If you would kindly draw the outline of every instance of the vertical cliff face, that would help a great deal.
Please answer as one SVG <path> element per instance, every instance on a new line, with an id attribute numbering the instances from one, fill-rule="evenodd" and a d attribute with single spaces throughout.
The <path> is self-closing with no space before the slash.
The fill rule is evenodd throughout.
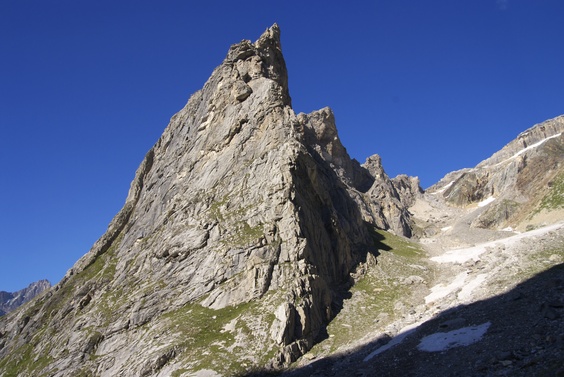
<path id="1" fill-rule="evenodd" d="M 334 114 L 328 107 L 308 114 L 298 114 L 299 122 L 305 126 L 305 140 L 309 153 L 323 164 L 328 165 L 347 189 L 349 196 L 354 199 L 364 220 L 368 223 L 403 236 L 412 237 L 412 223 L 410 214 L 407 208 L 413 204 L 417 196 L 422 193 L 418 178 L 401 175 L 393 179 L 389 178 L 382 165 L 381 158 L 377 155 L 370 156 L 362 166 L 350 157 L 338 137 Z"/>
<path id="2" fill-rule="evenodd" d="M 231 47 L 223 63 L 215 69 L 203 89 L 194 94 L 183 109 L 173 116 L 163 135 L 147 155 L 137 171 L 124 206 L 92 249 L 71 268 L 63 280 L 40 300 L 0 322 L 0 371 L 73 377 L 79 373 L 107 376 L 149 376 L 210 369 L 220 374 L 259 366 L 287 364 L 311 347 L 340 307 L 341 296 L 351 284 L 351 273 L 375 251 L 368 227 L 375 225 L 388 228 L 398 223 L 404 234 L 409 232 L 401 219 L 405 212 L 394 212 L 392 221 L 386 218 L 390 212 L 373 210 L 368 192 L 380 179 L 349 157 L 338 138 L 333 115 L 329 109 L 297 116 L 292 110 L 278 26 L 272 26 L 256 42 L 244 41 Z M 378 190 L 385 197 L 398 194 L 388 183 Z"/>

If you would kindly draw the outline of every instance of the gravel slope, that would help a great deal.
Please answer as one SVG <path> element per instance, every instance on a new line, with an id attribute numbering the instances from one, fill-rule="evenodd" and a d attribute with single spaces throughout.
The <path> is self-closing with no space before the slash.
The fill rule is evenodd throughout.
<path id="1" fill-rule="evenodd" d="M 293 370 L 283 374 L 292 376 L 564 376 L 564 230 L 564 220 L 528 232 L 498 231 L 470 228 L 470 222 L 488 206 L 462 209 L 449 207 L 434 196 L 425 194 L 411 209 L 419 227 L 428 233 L 418 241 L 426 253 L 409 262 L 385 253 L 377 257 L 380 278 L 396 274 L 395 286 L 408 285 L 409 294 L 397 298 L 390 313 L 383 314 L 378 310 L 362 315 L 366 308 L 365 297 L 353 291 L 336 320 L 343 325 L 362 329 L 362 336 L 338 347 L 322 347 L 333 339 L 330 328 L 328 337 L 298 362 Z M 398 261 L 411 268 L 403 269 Z M 375 289 L 375 295 L 386 293 Z"/>

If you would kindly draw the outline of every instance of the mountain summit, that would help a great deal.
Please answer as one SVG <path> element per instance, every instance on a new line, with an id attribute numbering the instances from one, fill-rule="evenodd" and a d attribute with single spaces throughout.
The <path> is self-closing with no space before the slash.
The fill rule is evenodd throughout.
<path id="1" fill-rule="evenodd" d="M 476 167 L 452 172 L 424 193 L 416 177 L 388 177 L 377 154 L 362 164 L 351 158 L 339 139 L 334 114 L 328 107 L 306 114 L 293 113 L 278 25 L 271 26 L 255 43 L 245 40 L 233 46 L 200 91 L 192 95 L 185 107 L 172 117 L 170 123 L 138 167 L 124 205 L 95 244 L 56 285 L 22 307 L 0 317 L 0 376 L 250 376 L 279 370 L 288 377 L 339 375 L 438 376 L 547 375 L 564 370 L 563 280 L 564 244 L 564 118 L 560 117 L 535 125 Z"/>
<path id="2" fill-rule="evenodd" d="M 232 46 L 222 64 L 215 69 L 201 90 L 192 95 L 185 107 L 173 116 L 162 136 L 146 155 L 136 173 L 125 204 L 111 222 L 106 232 L 53 289 L 21 310 L 0 318 L 0 371 L 3 375 L 102 376 L 167 376 L 209 371 L 220 374 L 287 365 L 325 336 L 325 327 L 337 314 L 355 277 L 362 275 L 366 265 L 374 264 L 378 242 L 373 231 L 377 227 L 410 236 L 412 220 L 407 208 L 420 190 L 417 179 L 403 176 L 390 180 L 376 155 L 363 166 L 351 158 L 339 140 L 332 111 L 327 108 L 306 115 L 293 113 L 278 25 L 271 26 L 255 43 L 245 40 Z"/>

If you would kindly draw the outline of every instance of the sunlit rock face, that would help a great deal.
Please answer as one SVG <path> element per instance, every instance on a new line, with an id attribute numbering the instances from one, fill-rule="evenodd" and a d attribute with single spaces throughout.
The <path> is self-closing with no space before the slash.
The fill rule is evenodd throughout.
<path id="1" fill-rule="evenodd" d="M 507 227 L 523 227 L 530 223 L 533 216 L 541 212 L 549 212 L 560 209 L 563 203 L 553 199 L 561 195 L 564 178 L 564 115 L 536 125 L 525 131 L 495 154 L 478 164 L 475 168 L 465 169 L 447 174 L 441 181 L 428 190 L 444 197 L 447 202 L 458 207 L 477 206 L 482 208 L 480 216 L 473 220 L 473 227 L 500 229 Z"/>
<path id="2" fill-rule="evenodd" d="M 158 142 L 150 149 L 136 173 L 124 206 L 111 222 L 107 231 L 47 295 L 0 321 L 0 358 L 0 374 L 11 371 L 26 375 L 166 376 L 208 369 L 227 376 L 256 367 L 276 367 L 290 363 L 311 347 L 340 308 L 342 299 L 351 282 L 351 274 L 376 251 L 369 227 L 374 226 L 410 235 L 409 202 L 419 191 L 418 181 L 406 177 L 389 180 L 379 162 L 368 161 L 365 167 L 350 158 L 337 135 L 334 116 L 329 108 L 297 116 L 292 109 L 278 25 L 272 26 L 255 42 L 243 41 L 231 47 L 223 63 L 215 69 L 203 88 L 192 96 L 184 108 L 174 115 Z"/>
<path id="3" fill-rule="evenodd" d="M 3 315 L 15 309 L 31 300 L 35 297 L 51 287 L 50 281 L 46 280 L 42 280 L 32 283 L 27 287 L 16 292 L 12 292 L 0 291 L 0 315 Z"/>

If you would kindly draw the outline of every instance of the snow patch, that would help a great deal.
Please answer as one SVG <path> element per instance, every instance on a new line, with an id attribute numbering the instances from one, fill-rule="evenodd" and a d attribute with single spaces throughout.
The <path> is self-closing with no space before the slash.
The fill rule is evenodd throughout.
<path id="1" fill-rule="evenodd" d="M 563 134 L 562 133 L 558 133 L 558 134 L 548 137 L 523 149 L 516 153 L 512 156 L 492 166 L 497 166 L 516 158 L 517 157 L 527 151 L 537 147 L 549 140 L 553 138 L 559 137 Z"/>
<path id="2" fill-rule="evenodd" d="M 509 237 L 488 242 L 466 248 L 452 249 L 447 251 L 441 255 L 430 258 L 433 261 L 439 263 L 464 263 L 470 260 L 476 261 L 480 260 L 479 256 L 485 252 L 487 248 L 494 248 L 501 246 L 509 247 L 522 239 L 542 235 L 554 230 L 564 227 L 564 222 L 554 224 L 522 233 L 518 233 Z"/>
<path id="3" fill-rule="evenodd" d="M 561 133 L 559 133 L 552 136 L 546 138 L 538 142 L 531 145 L 516 153 L 512 158 L 514 158 L 518 156 L 528 150 L 535 148 L 540 145 L 549 140 L 561 136 Z"/>
<path id="4" fill-rule="evenodd" d="M 491 324 L 491 322 L 487 322 L 480 325 L 461 328 L 445 333 L 441 332 L 430 335 L 423 338 L 417 347 L 420 351 L 431 352 L 439 352 L 447 350 L 451 348 L 470 345 L 479 341 L 487 331 Z"/>
<path id="5" fill-rule="evenodd" d="M 383 346 L 379 347 L 364 358 L 363 361 L 366 362 L 373 358 L 373 357 L 378 355 L 388 350 L 401 343 L 403 340 L 416 331 L 416 328 L 424 322 L 418 322 L 413 324 L 412 324 L 401 329 L 399 335 L 396 336 Z"/>
<path id="6" fill-rule="evenodd" d="M 435 195 L 441 193 L 442 193 L 448 189 L 454 182 L 455 181 L 451 181 L 440 189 L 435 192 L 434 192 L 430 194 Z"/>
<path id="7" fill-rule="evenodd" d="M 439 284 L 431 288 L 431 293 L 425 297 L 425 303 L 428 304 L 433 302 L 450 294 L 458 289 L 463 287 L 467 276 L 467 272 L 462 272 L 456 276 L 454 280 L 448 285 Z"/>
<path id="8" fill-rule="evenodd" d="M 475 246 L 467 248 L 455 249 L 450 250 L 441 255 L 431 258 L 431 260 L 440 263 L 463 263 L 472 260 L 476 261 L 480 259 L 479 256 L 486 251 L 486 244 L 482 244 L 484 245 Z"/>
<path id="9" fill-rule="evenodd" d="M 485 281 L 488 275 L 486 274 L 479 274 L 473 279 L 466 283 L 458 294 L 457 296 L 460 301 L 471 301 L 472 297 L 472 293 L 474 289 L 480 287 Z"/>
<path id="10" fill-rule="evenodd" d="M 487 205 L 496 200 L 496 198 L 492 196 L 491 196 L 486 199 L 478 203 L 478 207 L 483 207 Z"/>

